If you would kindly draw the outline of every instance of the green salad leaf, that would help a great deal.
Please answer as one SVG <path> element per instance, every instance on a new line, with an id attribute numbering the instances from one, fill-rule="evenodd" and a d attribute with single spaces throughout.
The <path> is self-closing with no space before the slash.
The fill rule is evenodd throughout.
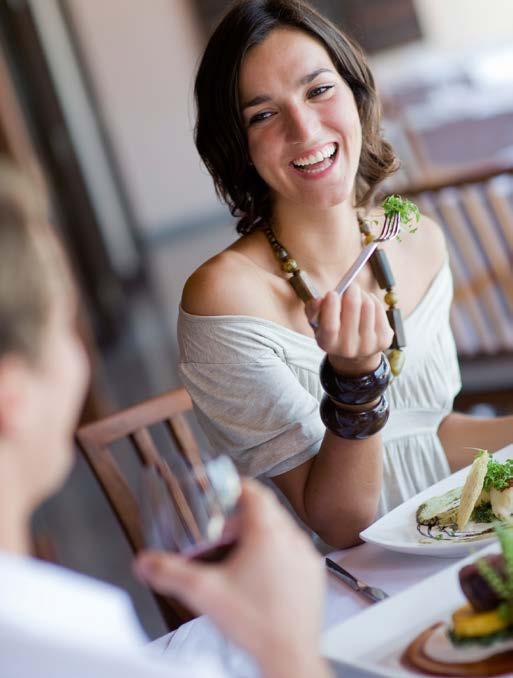
<path id="1" fill-rule="evenodd" d="M 398 213 L 402 226 L 404 226 L 409 233 L 413 233 L 418 229 L 411 222 L 417 223 L 420 219 L 420 212 L 418 207 L 413 202 L 398 195 L 394 194 L 386 198 L 382 205 L 386 217 L 392 217 Z"/>
<path id="2" fill-rule="evenodd" d="M 486 502 L 474 508 L 472 515 L 472 520 L 478 523 L 490 523 L 496 520 L 496 518 L 492 510 L 491 504 L 490 502 Z"/>
<path id="3" fill-rule="evenodd" d="M 505 619 L 513 621 L 513 530 L 511 526 L 496 525 L 495 530 L 498 537 L 501 547 L 505 565 L 504 576 L 497 571 L 483 558 L 476 561 L 476 565 L 479 572 L 491 588 L 504 603 L 501 608 L 500 613 Z"/>
<path id="4" fill-rule="evenodd" d="M 513 459 L 508 459 L 502 463 L 491 459 L 488 461 L 487 472 L 484 480 L 483 489 L 489 491 L 492 487 L 500 491 L 508 488 L 512 484 L 513 478 Z"/>

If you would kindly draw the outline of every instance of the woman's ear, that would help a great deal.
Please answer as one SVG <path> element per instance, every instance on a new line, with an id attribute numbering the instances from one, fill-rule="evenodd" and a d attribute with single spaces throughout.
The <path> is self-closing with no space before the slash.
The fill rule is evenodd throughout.
<path id="1" fill-rule="evenodd" d="M 25 426 L 30 415 L 31 400 L 30 396 L 31 370 L 27 362 L 14 354 L 8 354 L 0 358 L 0 438 L 7 440 L 14 437 Z"/>

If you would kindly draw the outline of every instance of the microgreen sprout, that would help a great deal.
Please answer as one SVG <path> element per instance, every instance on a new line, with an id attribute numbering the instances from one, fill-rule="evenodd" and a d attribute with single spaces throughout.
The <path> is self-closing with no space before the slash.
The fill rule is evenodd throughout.
<path id="1" fill-rule="evenodd" d="M 393 194 L 386 198 L 382 205 L 385 216 L 390 218 L 396 215 L 399 215 L 401 226 L 401 230 L 405 230 L 409 233 L 415 233 L 418 227 L 414 225 L 420 221 L 420 212 L 418 207 L 413 202 L 398 195 Z"/>

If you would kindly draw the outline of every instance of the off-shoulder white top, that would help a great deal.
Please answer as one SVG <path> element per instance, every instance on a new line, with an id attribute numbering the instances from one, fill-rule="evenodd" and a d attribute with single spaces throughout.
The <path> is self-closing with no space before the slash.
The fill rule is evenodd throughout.
<path id="1" fill-rule="evenodd" d="M 319 403 L 323 394 L 318 375 L 323 352 L 314 339 L 267 320 L 249 316 L 197 316 L 180 309 L 178 324 L 181 378 L 193 401 L 196 415 L 214 450 L 229 454 L 244 475 L 272 477 L 292 469 L 318 453 L 325 430 L 319 415 Z M 384 447 L 384 476 L 379 508 L 380 515 L 447 475 L 450 468 L 436 432 L 442 419 L 451 411 L 453 400 L 461 385 L 455 346 L 449 323 L 449 313 L 452 296 L 452 279 L 448 262 L 437 274 L 421 301 L 404 322 L 408 346 L 405 366 L 401 374 L 388 389 L 391 412 L 389 420 L 382 432 Z"/>

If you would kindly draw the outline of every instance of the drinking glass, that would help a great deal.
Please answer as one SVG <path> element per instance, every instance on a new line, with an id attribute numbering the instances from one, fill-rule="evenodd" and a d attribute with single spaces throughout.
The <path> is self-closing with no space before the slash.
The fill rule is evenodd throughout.
<path id="1" fill-rule="evenodd" d="M 157 464 L 143 467 L 140 498 L 143 534 L 147 548 L 176 552 L 188 557 L 206 560 L 218 560 L 224 557 L 234 545 L 238 529 L 237 504 L 241 490 L 240 477 L 231 459 L 225 455 L 214 457 L 203 454 L 201 463 L 191 464 L 177 453 L 169 462 L 161 461 Z"/>

